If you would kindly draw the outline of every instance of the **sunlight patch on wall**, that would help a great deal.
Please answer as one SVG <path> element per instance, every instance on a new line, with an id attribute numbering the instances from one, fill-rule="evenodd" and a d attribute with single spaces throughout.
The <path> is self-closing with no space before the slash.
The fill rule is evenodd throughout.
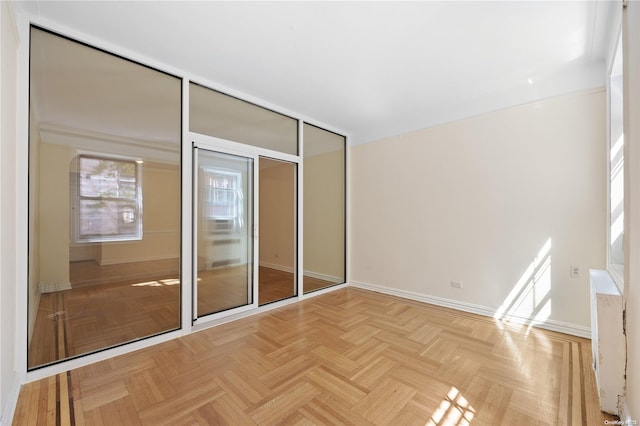
<path id="1" fill-rule="evenodd" d="M 610 239 L 613 243 L 622 236 L 624 223 L 623 216 L 624 186 L 624 163 L 622 150 L 624 143 L 624 135 L 620 136 L 612 147 L 610 155 L 611 161 L 610 180 L 610 203 L 611 225 L 611 235 Z"/>
<path id="2" fill-rule="evenodd" d="M 494 319 L 501 321 L 512 321 L 526 324 L 530 327 L 536 324 L 543 323 L 551 316 L 551 301 L 550 297 L 551 285 L 551 254 L 552 240 L 548 238 L 494 315 Z"/>

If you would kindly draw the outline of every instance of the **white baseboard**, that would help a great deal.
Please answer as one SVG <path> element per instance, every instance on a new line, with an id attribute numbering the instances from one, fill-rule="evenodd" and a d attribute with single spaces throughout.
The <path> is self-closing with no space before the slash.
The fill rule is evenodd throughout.
<path id="1" fill-rule="evenodd" d="M 344 283 L 346 281 L 342 278 L 338 277 L 320 273 L 312 271 L 305 270 L 303 275 L 322 280 L 327 281 L 338 284 Z M 263 261 L 259 261 L 259 266 L 290 273 L 295 272 L 293 267 L 281 265 Z"/>
<path id="2" fill-rule="evenodd" d="M 425 294 L 392 288 L 362 282 L 351 280 L 348 282 L 351 286 L 395 296 L 407 299 L 435 305 L 493 318 L 498 309 L 461 301 L 434 296 L 430 296 Z M 527 317 L 516 315 L 505 315 L 501 321 L 528 325 L 575 336 L 591 339 L 591 331 L 589 327 L 553 320 L 546 320 L 542 322 L 532 317 Z"/>
<path id="3" fill-rule="evenodd" d="M 102 266 L 121 264 L 128 263 L 141 262 L 152 261 L 171 260 L 175 260 L 179 259 L 179 256 L 152 256 L 136 258 L 116 259 L 110 259 L 102 260 L 98 261 L 99 265 Z"/>
<path id="4" fill-rule="evenodd" d="M 8 393 L 5 397 L 6 397 L 6 401 L 4 405 L 0 414 L 0 426 L 9 426 L 12 424 L 13 418 L 17 404 L 20 390 L 20 382 L 17 373 L 14 372 L 12 381 L 11 386 Z"/>
<path id="5" fill-rule="evenodd" d="M 40 283 L 39 286 L 40 293 L 49 293 L 67 290 L 73 289 L 69 281 L 65 283 Z"/>
<path id="6" fill-rule="evenodd" d="M 259 261 L 259 266 L 285 272 L 292 273 L 294 272 L 294 268 L 289 266 L 282 265 L 270 263 L 269 262 Z"/>
<path id="7" fill-rule="evenodd" d="M 318 279 L 335 283 L 338 284 L 346 282 L 344 278 L 329 275 L 317 272 L 305 270 L 303 275 Z"/>

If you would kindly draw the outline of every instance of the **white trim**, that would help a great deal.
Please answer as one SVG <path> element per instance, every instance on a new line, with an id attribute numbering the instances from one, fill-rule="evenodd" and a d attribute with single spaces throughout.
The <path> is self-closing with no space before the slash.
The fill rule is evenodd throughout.
<path id="1" fill-rule="evenodd" d="M 193 208 L 193 161 L 194 155 L 191 141 L 189 135 L 189 82 L 186 78 L 182 80 L 181 100 L 182 124 L 181 159 L 181 227 L 180 231 L 181 245 L 180 261 L 181 265 L 181 329 L 184 335 L 191 333 L 193 328 L 193 317 L 196 310 L 194 303 L 195 297 L 193 293 L 195 289 L 194 282 L 194 265 L 195 251 L 194 247 Z"/>
<path id="2" fill-rule="evenodd" d="M 296 202 L 295 206 L 296 210 L 294 217 L 296 222 L 295 233 L 296 251 L 294 252 L 296 269 L 296 293 L 299 299 L 304 293 L 304 284 L 303 280 L 304 262 L 304 160 L 298 163 L 296 170 L 297 171 L 295 192 Z M 304 159 L 304 122 L 301 118 L 298 122 L 298 154 L 301 159 Z"/>
<path id="3" fill-rule="evenodd" d="M 19 377 L 17 373 L 18 372 L 14 372 L 11 385 L 6 395 L 3 395 L 3 399 L 6 398 L 4 405 L 2 408 L 2 412 L 0 412 L 0 426 L 10 426 L 12 422 L 15 412 L 17 406 L 20 388 L 21 387 Z"/>
<path id="4" fill-rule="evenodd" d="M 195 147 L 212 151 L 253 158 L 264 157 L 299 164 L 302 160 L 302 156 L 290 154 L 255 146 L 236 142 L 193 132 L 189 132 L 189 140 L 193 142 Z"/>
<path id="5" fill-rule="evenodd" d="M 191 197 L 189 201 L 191 208 L 190 234 L 191 242 L 190 258 L 191 260 L 190 270 L 191 284 L 191 307 L 190 311 L 192 327 L 198 319 L 198 280 L 197 276 L 198 266 L 198 240 L 197 236 L 199 233 L 198 217 L 199 181 L 199 158 L 196 144 L 193 140 L 190 149 L 191 157 L 190 165 L 191 167 L 191 175 L 189 180 L 191 183 Z"/>
<path id="6" fill-rule="evenodd" d="M 493 317 L 498 309 L 480 305 L 449 299 L 403 290 L 357 281 L 349 281 L 351 286 L 416 301 L 449 308 L 461 311 L 494 318 Z M 501 321 L 528 325 L 539 328 L 585 338 L 591 338 L 591 331 L 589 327 L 553 320 L 547 320 L 540 322 L 533 317 L 528 317 L 516 315 L 506 315 Z"/>
<path id="7" fill-rule="evenodd" d="M 16 328 L 15 363 L 18 375 L 21 383 L 25 382 L 27 375 L 27 332 L 29 321 L 28 315 L 29 307 L 29 278 L 28 274 L 29 264 L 28 244 L 29 238 L 29 192 L 28 188 L 30 159 L 29 152 L 29 88 L 30 60 L 29 52 L 30 40 L 30 25 L 29 18 L 19 13 L 17 24 L 21 42 L 18 53 L 18 77 L 16 107 L 17 121 L 16 174 L 15 178 L 16 186 L 16 211 L 20 213 L 16 218 L 16 233 L 17 237 L 16 246 L 16 282 L 23 285 L 17 285 L 16 298 L 17 313 L 16 318 Z"/>

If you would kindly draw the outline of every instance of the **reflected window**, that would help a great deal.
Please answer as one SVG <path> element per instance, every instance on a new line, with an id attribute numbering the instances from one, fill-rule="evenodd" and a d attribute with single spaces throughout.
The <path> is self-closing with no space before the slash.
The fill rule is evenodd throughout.
<path id="1" fill-rule="evenodd" d="M 138 240 L 142 238 L 141 203 L 141 192 L 139 174 L 139 164 L 135 161 L 84 156 L 80 156 L 78 160 L 78 170 L 76 224 L 78 242 L 118 241 L 131 240 Z"/>
<path id="2" fill-rule="evenodd" d="M 204 202 L 205 214 L 206 218 L 214 224 L 211 229 L 222 232 L 243 228 L 243 203 L 242 182 L 240 173 L 215 169 L 203 169 L 206 190 Z"/>

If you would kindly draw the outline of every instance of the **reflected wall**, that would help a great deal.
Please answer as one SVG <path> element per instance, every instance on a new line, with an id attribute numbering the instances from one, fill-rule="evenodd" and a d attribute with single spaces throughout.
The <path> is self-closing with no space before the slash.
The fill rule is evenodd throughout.
<path id="1" fill-rule="evenodd" d="M 29 335 L 28 368 L 35 368 L 179 328 L 180 324 L 180 204 L 181 80 L 161 72 L 43 30 L 33 27 L 31 31 L 30 62 L 29 271 Z"/>
<path id="2" fill-rule="evenodd" d="M 305 293 L 338 284 L 346 282 L 345 263 L 345 156 L 346 141 L 345 137 L 305 123 L 303 132 L 304 138 L 304 273 L 303 285 Z"/>
<path id="3" fill-rule="evenodd" d="M 296 251 L 297 227 L 297 211 L 296 193 L 297 165 L 293 163 L 264 157 L 259 157 L 259 281 L 258 285 L 259 303 L 261 305 L 292 297 L 297 294 L 296 276 L 295 272 L 297 260 Z"/>

